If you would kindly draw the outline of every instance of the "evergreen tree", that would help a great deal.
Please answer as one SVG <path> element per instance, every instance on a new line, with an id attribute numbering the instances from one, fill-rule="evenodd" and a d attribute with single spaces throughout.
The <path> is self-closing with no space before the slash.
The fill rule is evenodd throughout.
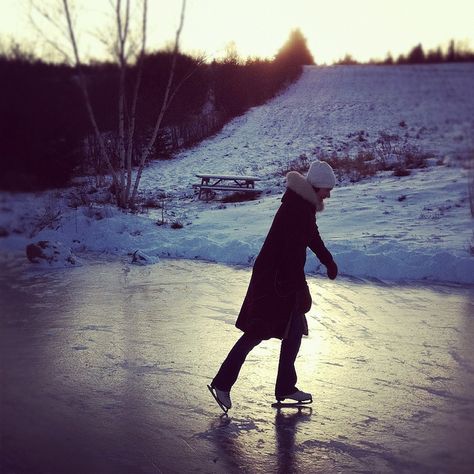
<path id="1" fill-rule="evenodd" d="M 457 56 L 456 49 L 454 41 L 455 40 L 451 40 L 449 44 L 446 59 L 447 62 L 452 62 L 456 61 L 457 58 L 455 57 Z"/>
<path id="2" fill-rule="evenodd" d="M 384 61 L 383 60 L 383 64 L 388 65 L 393 65 L 394 61 L 394 60 L 391 53 L 389 52 L 388 52 L 386 57 Z"/>
<path id="3" fill-rule="evenodd" d="M 353 58 L 351 54 L 347 53 L 346 53 L 344 57 L 339 60 L 334 64 L 339 65 L 355 65 L 359 64 L 358 61 Z"/>
<path id="4" fill-rule="evenodd" d="M 300 29 L 295 29 L 290 34 L 289 38 L 276 55 L 275 60 L 277 61 L 299 66 L 306 65 L 314 65 L 315 63 L 314 59 L 308 48 L 306 39 L 303 35 Z"/>
<path id="5" fill-rule="evenodd" d="M 440 47 L 439 47 L 435 50 L 430 50 L 427 55 L 425 60 L 429 63 L 441 63 L 444 61 L 443 54 Z"/>
<path id="6" fill-rule="evenodd" d="M 423 48 L 421 44 L 419 44 L 413 48 L 408 55 L 407 60 L 408 63 L 415 64 L 420 64 L 425 62 L 425 54 Z"/>

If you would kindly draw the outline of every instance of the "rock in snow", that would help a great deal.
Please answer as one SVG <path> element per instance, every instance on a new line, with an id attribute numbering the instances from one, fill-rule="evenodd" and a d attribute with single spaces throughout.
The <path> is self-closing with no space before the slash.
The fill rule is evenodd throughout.
<path id="1" fill-rule="evenodd" d="M 35 243 L 28 244 L 26 247 L 26 254 L 29 261 L 36 264 L 44 264 L 50 266 L 75 266 L 79 264 L 79 260 L 77 258 L 72 252 L 70 248 L 65 247 L 62 243 L 46 241 L 42 240 Z"/>
<path id="2" fill-rule="evenodd" d="M 131 263 L 137 265 L 147 265 L 156 263 L 160 260 L 159 259 L 158 257 L 152 257 L 139 250 L 137 250 L 132 254 L 132 258 Z"/>

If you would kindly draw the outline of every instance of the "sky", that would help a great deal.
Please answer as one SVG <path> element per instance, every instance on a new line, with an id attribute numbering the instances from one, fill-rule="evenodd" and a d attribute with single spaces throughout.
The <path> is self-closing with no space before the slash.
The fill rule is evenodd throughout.
<path id="1" fill-rule="evenodd" d="M 384 58 L 389 51 L 394 57 L 406 53 L 414 46 L 421 42 L 425 50 L 447 45 L 450 39 L 466 43 L 474 49 L 474 29 L 471 22 L 474 17 L 474 1 L 466 0 L 349 0 L 187 0 L 186 16 L 181 41 L 182 51 L 203 54 L 209 59 L 224 57 L 231 42 L 241 57 L 273 57 L 294 28 L 300 28 L 317 63 L 330 63 L 348 54 L 361 61 Z M 45 58 L 51 50 L 44 37 L 53 38 L 57 43 L 62 41 L 56 30 L 36 16 L 35 27 L 31 19 L 31 0 L 0 0 L 0 39 L 5 48 L 11 38 Z M 80 33 L 82 55 L 103 57 L 106 53 L 103 45 L 96 37 L 110 32 L 110 0 L 76 0 L 76 20 Z M 148 44 L 153 50 L 172 42 L 178 24 L 181 0 L 149 0 Z M 41 5 L 62 5 L 61 0 L 42 0 Z M 131 0 L 136 12 L 141 0 Z"/>

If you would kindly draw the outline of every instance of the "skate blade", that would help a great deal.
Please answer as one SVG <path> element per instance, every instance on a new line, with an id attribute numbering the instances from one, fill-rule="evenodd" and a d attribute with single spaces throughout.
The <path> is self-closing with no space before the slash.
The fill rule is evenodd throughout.
<path id="1" fill-rule="evenodd" d="M 207 387 L 215 400 L 219 406 L 223 411 L 226 416 L 229 409 L 218 399 L 218 398 L 211 385 L 207 385 Z"/>
<path id="2" fill-rule="evenodd" d="M 310 400 L 300 401 L 288 402 L 278 401 L 270 405 L 274 408 L 299 408 L 306 407 L 311 404 L 312 404 L 313 399 L 308 399 Z"/>

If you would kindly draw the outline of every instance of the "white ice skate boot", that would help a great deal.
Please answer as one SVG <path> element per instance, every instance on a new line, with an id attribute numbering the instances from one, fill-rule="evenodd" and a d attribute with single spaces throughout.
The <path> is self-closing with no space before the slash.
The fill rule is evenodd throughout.
<path id="1" fill-rule="evenodd" d="M 217 389 L 217 388 L 211 385 L 208 385 L 208 388 L 216 401 L 224 412 L 225 414 L 232 406 L 232 404 L 230 396 L 230 392 Z"/>

